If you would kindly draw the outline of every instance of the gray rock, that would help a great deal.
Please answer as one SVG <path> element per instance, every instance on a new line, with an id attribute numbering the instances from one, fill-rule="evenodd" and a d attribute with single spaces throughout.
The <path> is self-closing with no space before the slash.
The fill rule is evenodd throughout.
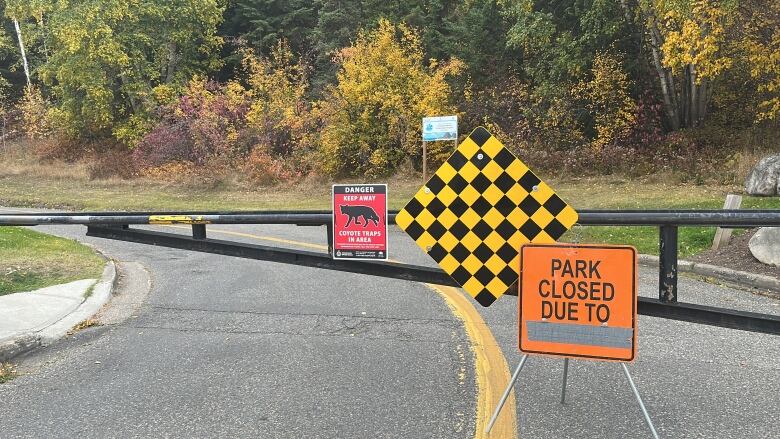
<path id="1" fill-rule="evenodd" d="M 776 266 L 780 266 L 780 227 L 767 227 L 759 229 L 749 241 L 749 250 L 756 259 L 765 264 Z"/>
<path id="2" fill-rule="evenodd" d="M 765 157 L 759 161 L 749 174 L 745 182 L 745 190 L 747 194 L 754 195 L 768 196 L 780 194 L 780 154 L 776 154 Z"/>

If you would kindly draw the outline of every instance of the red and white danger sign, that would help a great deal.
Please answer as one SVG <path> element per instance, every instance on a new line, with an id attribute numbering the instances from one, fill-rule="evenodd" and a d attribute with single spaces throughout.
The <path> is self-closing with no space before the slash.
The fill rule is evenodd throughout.
<path id="1" fill-rule="evenodd" d="M 386 260 L 388 243 L 387 232 L 387 184 L 355 184 L 353 185 L 333 185 L 333 251 L 332 255 L 334 259 L 359 259 Z"/>

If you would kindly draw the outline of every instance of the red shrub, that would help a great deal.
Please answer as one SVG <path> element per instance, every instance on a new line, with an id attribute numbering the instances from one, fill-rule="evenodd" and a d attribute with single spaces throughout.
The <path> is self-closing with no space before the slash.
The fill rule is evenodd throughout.
<path id="1" fill-rule="evenodd" d="M 140 167 L 155 167 L 166 163 L 186 161 L 201 165 L 215 158 L 223 160 L 234 160 L 243 156 L 249 151 L 251 139 L 241 133 L 245 128 L 249 101 L 239 94 L 228 92 L 228 87 L 215 82 L 195 79 L 175 104 L 161 109 L 161 122 L 144 137 L 134 151 L 134 156 Z"/>

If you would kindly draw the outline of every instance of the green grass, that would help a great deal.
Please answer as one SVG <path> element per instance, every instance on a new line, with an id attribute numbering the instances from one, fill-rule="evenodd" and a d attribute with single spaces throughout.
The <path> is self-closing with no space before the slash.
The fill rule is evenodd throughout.
<path id="1" fill-rule="evenodd" d="M 578 227 L 564 235 L 563 240 L 569 242 L 576 241 L 586 243 L 627 244 L 635 246 L 640 253 L 657 255 L 659 251 L 659 232 L 657 227 L 602 226 Z M 715 228 L 695 227 L 684 227 L 679 229 L 679 257 L 682 258 L 696 254 L 711 247 L 715 232 Z"/>
<path id="2" fill-rule="evenodd" d="M 0 227 L 0 295 L 32 290 L 58 284 L 86 278 L 96 278 L 101 275 L 105 261 L 91 249 L 73 240 L 55 237 L 19 227 Z"/>
<path id="3" fill-rule="evenodd" d="M 9 363 L 0 363 L 0 384 L 2 384 L 12 380 L 17 376 L 17 372 L 16 368 L 13 364 Z"/>
<path id="4" fill-rule="evenodd" d="M 49 164 L 29 164 L 24 160 L 22 165 L 0 166 L 0 205 L 12 206 L 61 208 L 79 210 L 154 210 L 259 210 L 330 209 L 331 181 L 311 179 L 295 184 L 264 188 L 252 188 L 229 182 L 204 185 L 193 182 L 168 183 L 143 179 L 130 180 L 88 180 L 83 165 Z M 548 182 L 565 200 L 577 209 L 720 209 L 727 193 L 741 193 L 740 187 L 718 185 L 668 184 L 660 176 L 638 180 L 612 176 L 581 178 L 551 178 Z M 643 253 L 658 254 L 658 229 L 651 227 L 578 227 L 579 239 L 573 231 L 566 234 L 564 240 L 598 243 L 632 244 Z M 710 247 L 715 232 L 714 228 L 685 227 L 680 229 L 680 257 L 687 257 Z M 395 177 L 382 181 L 389 183 L 389 208 L 401 208 L 423 184 L 419 177 Z M 780 198 L 743 197 L 742 208 L 780 208 Z"/>
<path id="5" fill-rule="evenodd" d="M 727 193 L 739 193 L 742 188 L 726 186 L 707 186 L 684 184 L 670 184 L 648 181 L 634 181 L 618 178 L 601 178 L 599 179 L 579 179 L 567 181 L 556 181 L 551 184 L 564 198 L 577 208 L 586 209 L 721 209 Z M 591 243 L 628 244 L 636 247 L 640 253 L 657 255 L 659 251 L 659 232 L 657 227 L 602 226 L 578 227 L 564 235 L 564 240 Z M 679 232 L 679 257 L 683 258 L 697 254 L 711 247 L 716 228 L 712 227 L 680 227 Z M 741 208 L 748 209 L 780 209 L 780 198 L 743 196 Z"/>

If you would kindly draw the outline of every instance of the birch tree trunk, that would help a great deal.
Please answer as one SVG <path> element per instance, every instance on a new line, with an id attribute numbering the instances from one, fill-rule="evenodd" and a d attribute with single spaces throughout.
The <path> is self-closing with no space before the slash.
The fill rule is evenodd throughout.
<path id="1" fill-rule="evenodd" d="M 23 67 L 27 82 L 27 86 L 30 87 L 31 85 L 31 80 L 30 76 L 28 63 L 24 46 L 23 39 L 20 27 L 18 21 L 14 18 L 13 20 L 19 43 L 20 50 L 23 63 Z"/>
<path id="2" fill-rule="evenodd" d="M 654 20 L 649 27 L 648 31 L 650 35 L 650 42 L 653 64 L 659 79 L 665 111 L 672 130 L 678 130 L 681 126 L 681 113 L 673 76 L 671 70 L 663 66 L 661 50 L 662 38 Z"/>
<path id="3" fill-rule="evenodd" d="M 711 82 L 706 78 L 699 78 L 695 65 L 687 65 L 686 70 L 685 94 L 687 98 L 685 103 L 686 113 L 686 117 L 684 123 L 684 127 L 694 127 L 700 125 L 707 115 L 708 104 L 711 93 Z"/>
<path id="4" fill-rule="evenodd" d="M 671 130 L 698 126 L 705 119 L 711 95 L 711 82 L 706 78 L 699 78 L 697 66 L 692 64 L 686 65 L 676 79 L 672 69 L 663 66 L 663 54 L 661 48 L 664 42 L 662 35 L 653 12 L 645 12 L 645 20 L 648 24 L 647 31 L 652 58 L 652 65 L 657 75 L 663 100 L 663 107 Z M 621 2 L 625 7 L 625 2 Z"/>

